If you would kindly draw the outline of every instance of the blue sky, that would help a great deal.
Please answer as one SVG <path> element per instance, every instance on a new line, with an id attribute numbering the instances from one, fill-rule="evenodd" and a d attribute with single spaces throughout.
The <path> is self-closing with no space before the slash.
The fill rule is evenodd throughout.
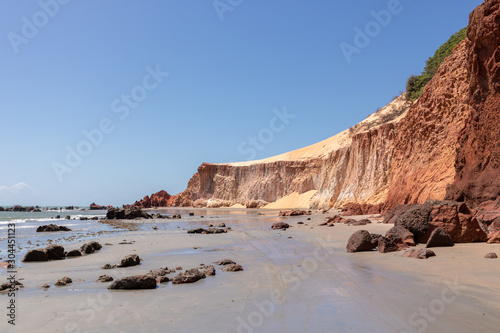
<path id="1" fill-rule="evenodd" d="M 216 2 L 183 0 L 120 1 L 72 0 L 12 1 L 0 0 L 0 107 L 1 113 L 0 150 L 0 204 L 87 205 L 91 203 L 122 205 L 162 189 L 174 194 L 183 190 L 201 162 L 232 162 L 275 155 L 321 141 L 359 122 L 404 90 L 407 76 L 421 72 L 428 57 L 455 32 L 467 25 L 469 13 L 483 1 L 418 0 L 348 1 L 221 0 Z M 355 47 L 355 27 L 365 31 L 367 24 L 372 37 L 347 60 L 340 47 L 342 42 Z M 391 19 L 375 26 L 372 11 L 378 11 L 392 9 Z M 285 110 L 291 116 L 283 122 L 272 120 Z M 258 149 L 253 148 L 249 137 L 258 138 Z M 91 133 L 89 141 L 84 132 Z"/>

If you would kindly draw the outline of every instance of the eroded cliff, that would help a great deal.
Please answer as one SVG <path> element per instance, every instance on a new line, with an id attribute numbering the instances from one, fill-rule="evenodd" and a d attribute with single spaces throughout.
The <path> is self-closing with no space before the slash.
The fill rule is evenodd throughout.
<path id="1" fill-rule="evenodd" d="M 179 206 L 203 206 L 214 207 L 240 205 L 252 208 L 266 206 L 276 208 L 327 208 L 343 206 L 348 203 L 381 204 L 387 210 L 399 204 L 422 203 L 429 199 L 451 199 L 468 202 L 490 212 L 500 212 L 500 129 L 500 0 L 487 0 L 471 14 L 466 40 L 460 43 L 443 63 L 420 97 L 413 105 L 401 96 L 353 128 L 312 146 L 262 160 L 228 164 L 202 164 L 190 181 L 185 191 L 168 199 L 168 204 Z"/>

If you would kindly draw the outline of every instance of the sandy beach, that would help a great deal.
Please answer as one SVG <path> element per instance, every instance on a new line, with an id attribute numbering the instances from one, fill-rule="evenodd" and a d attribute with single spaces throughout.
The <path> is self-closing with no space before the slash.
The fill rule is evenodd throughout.
<path id="1" fill-rule="evenodd" d="M 316 213 L 309 217 L 278 218 L 276 212 L 251 210 L 242 215 L 216 215 L 204 210 L 205 217 L 184 215 L 175 228 L 169 228 L 170 220 L 149 220 L 126 222 L 141 225 L 134 231 L 125 231 L 118 236 L 98 239 L 103 246 L 99 252 L 77 258 L 37 263 L 24 263 L 17 274 L 24 286 L 17 295 L 17 318 L 14 332 L 185 332 L 367 332 L 496 332 L 499 324 L 500 291 L 497 285 L 500 268 L 498 260 L 483 259 L 486 252 L 500 252 L 500 245 L 474 244 L 458 244 L 451 248 L 435 248 L 436 257 L 423 260 L 401 257 L 403 252 L 383 254 L 377 252 L 348 254 L 345 250 L 346 241 L 354 231 L 364 229 L 374 233 L 384 233 L 392 226 L 378 223 L 357 227 L 339 224 L 334 227 L 318 227 L 327 215 Z M 100 275 L 107 274 L 115 278 L 144 274 L 161 267 L 190 269 L 213 263 L 224 258 L 232 259 L 245 269 L 241 272 L 224 272 L 216 265 L 217 274 L 192 284 L 177 285 L 159 284 L 157 290 L 116 291 L 107 289 L 108 283 L 94 282 Z M 214 235 L 189 234 L 181 227 L 204 226 L 222 222 L 233 229 L 227 233 Z M 142 260 L 140 266 L 102 270 L 104 264 L 118 262 L 127 254 L 138 254 Z M 292 226 L 286 231 L 270 230 L 271 223 L 284 220 Z M 55 288 L 54 282 L 65 276 L 72 278 L 74 283 Z M 5 320 L 1 320 L 0 330 L 13 329 Z M 66 250 L 77 249 L 82 243 L 65 245 Z M 52 285 L 47 291 L 40 288 L 44 282 Z M 7 295 L 1 294 L 0 298 L 7 302 Z M 125 240 L 133 244 L 117 244 Z"/>

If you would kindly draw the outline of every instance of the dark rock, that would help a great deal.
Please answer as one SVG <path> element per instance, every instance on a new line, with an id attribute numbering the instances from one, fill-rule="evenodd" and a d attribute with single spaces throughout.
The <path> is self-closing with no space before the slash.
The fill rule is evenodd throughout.
<path id="1" fill-rule="evenodd" d="M 138 255 L 136 254 L 126 256 L 123 260 L 122 258 L 121 262 L 116 266 L 119 267 L 128 267 L 135 266 L 140 264 L 140 259 Z"/>
<path id="2" fill-rule="evenodd" d="M 350 253 L 366 251 L 372 251 L 373 248 L 372 243 L 372 239 L 369 232 L 365 230 L 359 230 L 352 234 L 348 241 L 346 248 L 347 252 Z"/>
<path id="3" fill-rule="evenodd" d="M 178 266 L 178 268 L 177 266 L 175 270 L 179 271 L 184 269 L 180 266 Z"/>
<path id="4" fill-rule="evenodd" d="M 392 223 L 396 226 L 401 226 L 413 233 L 416 241 L 421 241 L 425 237 L 430 225 L 429 223 L 430 219 L 430 214 L 433 207 L 433 202 L 428 202 L 420 205 L 401 205 L 397 206 L 386 215 L 384 219 L 384 223 Z"/>
<path id="5" fill-rule="evenodd" d="M 48 246 L 45 248 L 49 260 L 60 260 L 64 258 L 64 247 L 59 245 L 57 245 L 53 244 Z"/>
<path id="6" fill-rule="evenodd" d="M 72 250 L 70 251 L 65 255 L 68 257 L 73 257 L 80 256 L 82 255 L 80 251 L 75 249 L 76 250 Z"/>
<path id="7" fill-rule="evenodd" d="M 282 222 L 278 222 L 273 224 L 272 225 L 271 229 L 276 230 L 282 229 L 286 229 L 290 227 L 289 224 Z"/>
<path id="8" fill-rule="evenodd" d="M 99 242 L 95 241 L 92 241 L 87 244 L 93 247 L 92 248 L 96 251 L 101 249 L 102 247 L 102 246 Z"/>
<path id="9" fill-rule="evenodd" d="M 161 276 L 157 278 L 158 283 L 168 283 L 170 280 L 170 278 L 166 276 Z"/>
<path id="10" fill-rule="evenodd" d="M 432 250 L 426 249 L 412 249 L 403 253 L 402 257 L 406 257 L 420 259 L 426 259 L 430 257 L 436 256 L 436 255 Z"/>
<path id="11" fill-rule="evenodd" d="M 301 221 L 300 221 L 296 223 L 299 225 L 301 225 L 305 223 Z"/>
<path id="12" fill-rule="evenodd" d="M 428 241 L 426 246 L 427 248 L 432 247 L 439 247 L 454 246 L 454 242 L 445 230 L 441 228 L 436 228 L 431 234 Z"/>
<path id="13" fill-rule="evenodd" d="M 206 230 L 202 228 L 195 228 L 197 229 L 192 229 L 187 231 L 187 233 L 192 234 L 200 234 L 204 232 Z"/>
<path id="14" fill-rule="evenodd" d="M 199 270 L 195 268 L 196 269 L 191 269 L 179 274 L 172 279 L 172 283 L 175 284 L 193 283 L 205 278 L 207 278 L 206 277 L 205 273 L 204 273 Z"/>
<path id="15" fill-rule="evenodd" d="M 63 226 L 58 226 L 54 224 L 50 224 L 48 225 L 43 225 L 38 227 L 36 231 L 37 232 L 50 232 L 67 231 L 71 231 L 71 229 L 67 227 Z"/>
<path id="16" fill-rule="evenodd" d="M 57 286 L 64 286 L 68 284 L 72 283 L 72 279 L 68 277 L 63 277 L 63 278 L 58 280 L 54 285 Z"/>
<path id="17" fill-rule="evenodd" d="M 114 280 L 113 277 L 112 277 L 108 275 L 101 275 L 96 281 L 96 282 L 100 282 L 102 283 L 106 282 L 110 282 Z"/>
<path id="18" fill-rule="evenodd" d="M 222 270 L 225 271 L 232 272 L 243 271 L 243 267 L 241 265 L 235 264 L 231 264 L 223 267 Z"/>
<path id="19" fill-rule="evenodd" d="M 106 264 L 100 268 L 104 269 L 113 269 L 117 267 L 117 265 L 112 265 L 109 263 Z"/>
<path id="20" fill-rule="evenodd" d="M 49 260 L 48 255 L 46 250 L 44 249 L 32 249 L 34 250 L 29 250 L 25 255 L 22 261 L 25 262 L 47 261 Z"/>
<path id="21" fill-rule="evenodd" d="M 405 228 L 401 226 L 395 226 L 388 231 L 387 232 L 385 236 L 389 238 L 395 239 L 399 238 L 400 239 L 405 243 L 410 246 L 415 246 L 414 235 L 410 231 Z"/>
<path id="22" fill-rule="evenodd" d="M 41 285 L 41 289 L 45 289 L 43 290 L 50 288 L 50 285 L 47 283 L 45 283 Z"/>
<path id="23" fill-rule="evenodd" d="M 235 264 L 235 262 L 230 259 L 225 259 L 221 260 L 215 263 L 218 265 L 222 265 L 224 266 L 226 265 Z"/>
<path id="24" fill-rule="evenodd" d="M 138 275 L 140 276 L 132 276 L 119 279 L 114 282 L 108 286 L 108 289 L 122 289 L 126 290 L 143 289 L 156 289 L 157 285 L 156 279 L 150 276 Z"/>
<path id="25" fill-rule="evenodd" d="M 497 254 L 492 252 L 493 253 L 489 253 L 485 255 L 485 258 L 490 259 L 494 259 L 498 258 Z"/>
<path id="26" fill-rule="evenodd" d="M 83 253 L 88 254 L 94 253 L 95 251 L 94 247 L 90 244 L 89 243 L 85 243 L 80 247 L 80 251 Z"/>
<path id="27" fill-rule="evenodd" d="M 225 228 L 226 226 L 226 224 L 224 223 L 220 223 L 218 226 L 218 228 Z"/>
<path id="28" fill-rule="evenodd" d="M 377 248 L 378 252 L 382 253 L 386 253 L 399 251 L 408 247 L 407 245 L 402 242 L 401 238 L 396 238 L 380 237 L 378 241 L 378 245 Z"/>
<path id="29" fill-rule="evenodd" d="M 205 275 L 210 276 L 214 276 L 216 275 L 216 271 L 213 265 L 206 265 L 208 266 L 204 266 L 203 273 L 204 271 Z"/>

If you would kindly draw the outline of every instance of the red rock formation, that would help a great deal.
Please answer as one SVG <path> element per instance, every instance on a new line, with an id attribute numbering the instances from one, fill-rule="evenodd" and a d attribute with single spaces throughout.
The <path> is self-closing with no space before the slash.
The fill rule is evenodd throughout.
<path id="1" fill-rule="evenodd" d="M 427 85 L 422 96 L 412 105 L 405 118 L 401 120 L 397 126 L 391 165 L 392 176 L 390 189 L 385 208 L 389 209 L 399 204 L 409 204 L 422 203 L 429 199 L 443 199 L 448 185 L 454 180 L 455 174 L 454 163 L 458 146 L 458 137 L 470 115 L 468 87 L 467 62 L 469 42 L 464 40 L 443 63 L 432 80 Z"/>
<path id="2" fill-rule="evenodd" d="M 165 191 L 163 190 L 158 192 L 151 195 L 151 197 L 150 197 L 146 195 L 142 200 L 138 201 L 135 202 L 132 206 L 143 208 L 164 207 L 171 206 L 173 205 L 172 198 L 174 198 Z"/>
<path id="3" fill-rule="evenodd" d="M 491 211 L 496 211 L 500 216 L 500 205 L 495 204 L 495 200 L 500 200 L 500 58 L 500 0 L 487 0 L 471 13 L 467 34 L 469 39 L 467 70 L 470 83 L 470 97 L 472 101 L 472 112 L 459 136 L 459 145 L 455 163 L 456 171 L 455 183 L 450 187 L 447 196 L 448 198 L 461 201 L 467 201 L 477 205 L 483 204 L 481 208 Z"/>

